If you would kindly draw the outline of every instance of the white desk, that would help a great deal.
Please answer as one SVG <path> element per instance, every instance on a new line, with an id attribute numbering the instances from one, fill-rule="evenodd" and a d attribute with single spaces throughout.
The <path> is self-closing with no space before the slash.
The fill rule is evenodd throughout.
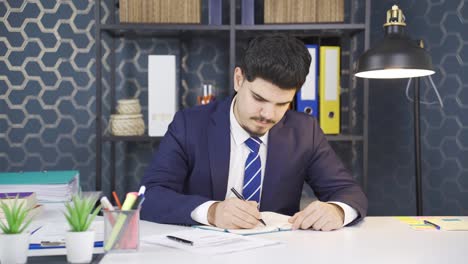
<path id="1" fill-rule="evenodd" d="M 281 241 L 284 244 L 237 253 L 208 257 L 191 253 L 185 251 L 141 243 L 139 252 L 129 253 L 115 253 L 107 254 L 100 263 L 186 263 L 195 264 L 224 263 L 228 264 L 251 263 L 287 264 L 302 263 L 310 259 L 310 263 L 337 263 L 341 264 L 356 263 L 419 263 L 423 264 L 438 263 L 468 263 L 468 231 L 440 231 L 436 230 L 424 231 L 417 231 L 391 217 L 368 217 L 357 226 L 347 227 L 333 232 L 302 231 L 282 232 L 258 235 L 263 238 Z M 140 237 L 156 234 L 163 234 L 190 227 L 157 224 L 144 221 L 141 221 Z M 65 221 L 61 209 L 55 206 L 47 206 L 37 221 L 42 222 Z M 45 250 L 29 250 L 29 256 L 60 255 L 66 254 L 65 249 L 50 249 Z M 102 248 L 96 248 L 95 253 L 102 252 Z"/>
<path id="2" fill-rule="evenodd" d="M 331 232 L 303 231 L 282 232 L 258 235 L 263 238 L 282 241 L 284 244 L 225 255 L 209 256 L 199 255 L 180 250 L 141 243 L 139 252 L 129 253 L 112 253 L 105 256 L 100 263 L 185 263 L 196 264 L 221 263 L 225 264 L 254 263 L 284 264 L 309 262 L 310 263 L 338 263 L 342 264 L 353 263 L 419 263 L 423 264 L 436 263 L 468 263 L 468 231 L 440 231 L 436 230 L 424 231 L 413 230 L 407 225 L 391 217 L 368 217 L 358 225 Z M 184 227 L 169 225 L 164 225 L 141 221 L 141 236 L 166 233 L 190 227 Z"/>

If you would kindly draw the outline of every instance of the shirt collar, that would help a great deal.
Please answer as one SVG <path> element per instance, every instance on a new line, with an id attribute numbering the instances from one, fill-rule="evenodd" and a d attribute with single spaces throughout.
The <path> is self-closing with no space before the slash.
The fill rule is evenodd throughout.
<path id="1" fill-rule="evenodd" d="M 231 135 L 233 136 L 235 144 L 239 146 L 240 145 L 244 143 L 247 139 L 251 137 L 250 134 L 241 127 L 233 112 L 233 108 L 235 104 L 237 96 L 235 96 L 232 101 L 231 103 L 230 110 L 230 127 Z M 267 145 L 269 131 L 259 138 L 266 147 Z"/>

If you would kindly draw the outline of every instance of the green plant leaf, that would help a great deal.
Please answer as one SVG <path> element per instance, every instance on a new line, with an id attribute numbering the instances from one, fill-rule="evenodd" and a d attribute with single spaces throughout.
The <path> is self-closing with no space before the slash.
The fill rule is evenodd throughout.
<path id="1" fill-rule="evenodd" d="M 66 204 L 66 213 L 64 213 L 65 217 L 71 228 L 71 231 L 78 232 L 87 231 L 90 225 L 99 211 L 102 206 L 98 206 L 93 212 L 93 208 L 98 198 L 99 197 L 94 195 L 90 196 L 86 196 L 80 192 L 72 197 L 72 201 L 67 203 Z"/>
<path id="2" fill-rule="evenodd" d="M 19 233 L 23 233 L 23 232 L 31 223 L 33 219 L 31 217 L 26 223 L 25 222 L 21 228 L 20 227 Z"/>
<path id="3" fill-rule="evenodd" d="M 91 224 L 94 220 L 98 212 L 101 210 L 102 206 L 100 204 L 99 206 L 95 208 L 95 209 L 89 218 L 86 224 L 85 229 L 85 230 L 89 230 L 87 229 L 89 228 Z"/>
<path id="4" fill-rule="evenodd" d="M 73 208 L 71 204 L 69 203 L 67 203 L 65 204 L 67 211 L 68 214 L 65 214 L 65 215 L 70 226 L 72 230 L 72 231 L 76 232 L 77 231 L 77 227 L 78 225 L 76 221 L 75 213 L 76 213 Z"/>
<path id="5" fill-rule="evenodd" d="M 6 223 L 0 222 L 0 229 L 2 229 L 3 233 L 8 234 L 17 234 L 22 232 L 28 227 L 32 220 L 33 219 L 28 219 L 28 215 L 32 208 L 27 208 L 25 202 L 19 199 L 18 194 L 14 199 L 13 203 L 10 205 L 3 201 L 0 201 L 0 207 L 5 215 Z"/>
<path id="6" fill-rule="evenodd" d="M 0 228 L 2 229 L 3 233 L 7 234 L 8 232 L 8 226 L 1 221 L 0 222 Z"/>

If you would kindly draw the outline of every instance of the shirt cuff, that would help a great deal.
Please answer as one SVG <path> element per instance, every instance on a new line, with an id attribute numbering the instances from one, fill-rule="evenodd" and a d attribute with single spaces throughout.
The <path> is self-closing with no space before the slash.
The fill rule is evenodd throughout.
<path id="1" fill-rule="evenodd" d="M 343 226 L 345 226 L 350 223 L 358 217 L 358 214 L 356 210 L 350 206 L 344 203 L 340 202 L 331 201 L 327 203 L 332 203 L 337 205 L 341 207 L 343 209 L 344 213 L 344 221 Z"/>
<path id="2" fill-rule="evenodd" d="M 191 213 L 191 218 L 195 221 L 201 224 L 206 225 L 210 225 L 210 223 L 208 221 L 208 211 L 211 205 L 217 202 L 218 201 L 208 201 L 204 203 L 195 208 Z"/>

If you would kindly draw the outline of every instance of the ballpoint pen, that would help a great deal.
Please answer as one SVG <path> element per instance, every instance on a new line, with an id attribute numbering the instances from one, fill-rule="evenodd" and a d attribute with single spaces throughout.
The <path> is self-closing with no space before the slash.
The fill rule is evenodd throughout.
<path id="1" fill-rule="evenodd" d="M 427 220 L 424 220 L 424 224 L 427 224 L 432 226 L 439 230 L 441 229 L 440 226 Z"/>
<path id="2" fill-rule="evenodd" d="M 144 192 L 145 194 L 146 188 L 143 184 L 143 186 L 141 186 L 137 195 L 137 199 L 134 204 L 132 208 L 133 210 L 140 208 L 142 204 L 145 199 Z"/>
<path id="3" fill-rule="evenodd" d="M 40 226 L 38 227 L 31 232 L 30 235 L 32 235 L 38 231 L 38 230 L 42 228 L 42 226 Z"/>
<path id="4" fill-rule="evenodd" d="M 181 243 L 186 244 L 192 246 L 193 246 L 193 241 L 187 240 L 179 237 L 168 235 L 166 237 L 171 240 Z"/>
<path id="5" fill-rule="evenodd" d="M 237 191 L 233 186 L 231 189 L 231 190 L 237 198 L 242 200 L 245 201 L 246 201 L 244 197 L 239 193 Z M 266 225 L 266 224 L 262 219 L 258 219 L 260 223 L 262 223 L 265 227 Z"/>

